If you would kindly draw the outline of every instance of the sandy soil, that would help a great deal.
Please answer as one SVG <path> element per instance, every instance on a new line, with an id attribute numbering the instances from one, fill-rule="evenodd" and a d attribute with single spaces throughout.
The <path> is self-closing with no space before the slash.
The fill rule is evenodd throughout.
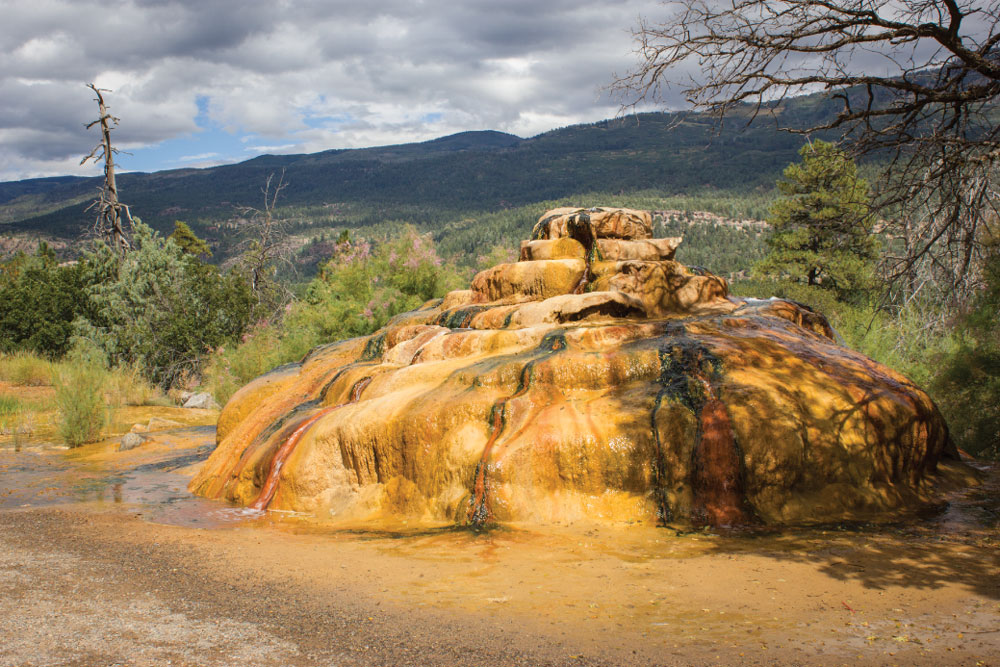
<path id="1" fill-rule="evenodd" d="M 72 504 L 57 494 L 48 507 L 13 499 L 0 509 L 0 665 L 712 665 L 716 664 L 863 665 L 1000 665 L 1000 538 L 995 523 L 979 527 L 949 515 L 893 528 L 799 531 L 789 534 L 729 537 L 627 527 L 513 527 L 484 533 L 397 525 L 338 530 L 278 515 L 226 524 L 195 501 L 155 504 L 136 478 L 119 484 L 115 497 L 94 496 Z M 170 448 L 154 443 L 143 452 L 91 451 L 88 461 L 130 460 L 135 470 L 146 470 Z M 190 469 L 180 468 L 143 479 L 164 498 L 176 498 Z M 10 467 L 0 474 L 0 486 L 19 477 Z M 53 472 L 49 483 L 53 489 L 66 481 Z M 59 474 L 79 476 L 71 465 Z"/>

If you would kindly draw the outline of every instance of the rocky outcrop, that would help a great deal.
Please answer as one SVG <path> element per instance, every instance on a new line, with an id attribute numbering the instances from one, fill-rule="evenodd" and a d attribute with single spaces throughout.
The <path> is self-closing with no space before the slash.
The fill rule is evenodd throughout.
<path id="1" fill-rule="evenodd" d="M 240 389 L 220 414 L 217 447 L 190 486 L 195 492 L 249 506 L 315 512 L 325 517 L 359 519 L 387 516 L 462 523 L 588 521 L 730 525 L 753 523 L 777 524 L 871 518 L 933 498 L 941 472 L 958 464 L 943 421 L 929 397 L 906 378 L 839 344 L 824 316 L 791 301 L 733 298 L 724 279 L 685 267 L 673 259 L 680 239 L 652 239 L 649 214 L 625 209 L 558 209 L 541 216 L 517 263 L 498 266 L 476 275 L 471 287 L 397 317 L 374 335 L 319 347 L 298 364 L 281 367 Z"/>

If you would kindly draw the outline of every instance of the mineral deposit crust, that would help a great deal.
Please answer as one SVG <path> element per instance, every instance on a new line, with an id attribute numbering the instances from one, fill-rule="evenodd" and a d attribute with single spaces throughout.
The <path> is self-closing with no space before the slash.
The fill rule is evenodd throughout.
<path id="1" fill-rule="evenodd" d="M 700 525 L 783 524 L 875 518 L 934 499 L 943 482 L 962 478 L 962 468 L 939 412 L 926 393 L 898 373 L 838 344 L 824 316 L 791 301 L 733 298 L 724 279 L 685 267 L 672 259 L 681 239 L 652 239 L 650 214 L 626 209 L 557 209 L 542 216 L 517 263 L 499 265 L 476 275 L 471 287 L 399 316 L 373 335 L 318 347 L 300 363 L 275 369 L 238 391 L 223 410 L 218 427 L 218 445 L 190 486 L 196 493 L 249 506 L 310 512 L 333 519 L 402 518 L 460 523 L 590 521 Z"/>

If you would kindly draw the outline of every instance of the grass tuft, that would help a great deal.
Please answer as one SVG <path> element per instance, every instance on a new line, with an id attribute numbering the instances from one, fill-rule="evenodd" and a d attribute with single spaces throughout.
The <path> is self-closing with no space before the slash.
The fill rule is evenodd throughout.
<path id="1" fill-rule="evenodd" d="M 58 429 L 60 435 L 70 447 L 75 447 L 98 440 L 105 425 L 108 421 L 108 409 L 103 395 L 108 374 L 102 363 L 92 356 L 71 353 L 59 370 L 55 377 L 55 398 L 59 414 Z"/>
<path id="2" fill-rule="evenodd" d="M 23 386 L 46 386 L 52 384 L 54 366 L 52 362 L 29 352 L 18 352 L 11 354 L 0 354 L 0 379 L 14 385 Z"/>

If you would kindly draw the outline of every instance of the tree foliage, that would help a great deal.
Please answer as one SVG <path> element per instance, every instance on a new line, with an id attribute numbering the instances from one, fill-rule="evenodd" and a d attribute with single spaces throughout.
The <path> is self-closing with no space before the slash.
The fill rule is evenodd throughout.
<path id="1" fill-rule="evenodd" d="M 237 274 L 222 275 L 217 269 L 186 253 L 171 239 L 165 239 L 135 218 L 133 250 L 120 259 L 101 241 L 87 256 L 89 291 L 94 310 L 92 318 L 77 320 L 77 334 L 96 342 L 113 365 L 125 364 L 142 368 L 153 381 L 167 388 L 185 373 L 194 373 L 208 351 L 242 333 L 251 320 L 253 300 L 246 282 Z"/>
<path id="2" fill-rule="evenodd" d="M 0 267 L 0 347 L 0 351 L 26 350 L 52 357 L 62 356 L 69 349 L 72 332 L 72 320 L 85 312 L 88 302 L 82 265 L 58 266 L 54 252 L 43 241 L 33 255 L 20 254 Z"/>
<path id="3" fill-rule="evenodd" d="M 208 244 L 202 239 L 196 236 L 193 231 L 187 223 L 180 221 L 175 221 L 173 231 L 168 238 L 174 242 L 183 252 L 194 257 L 204 259 L 212 256 L 212 252 Z"/>
<path id="4" fill-rule="evenodd" d="M 867 182 L 859 177 L 854 162 L 832 144 L 817 139 L 800 150 L 802 162 L 789 165 L 777 185 L 782 197 L 773 204 L 768 221 L 774 229 L 767 240 L 769 252 L 766 258 L 755 267 L 755 272 L 761 275 L 776 277 L 787 275 L 794 279 L 833 290 L 841 297 L 869 289 L 873 284 L 873 268 L 878 258 L 879 244 L 874 234 Z"/>

